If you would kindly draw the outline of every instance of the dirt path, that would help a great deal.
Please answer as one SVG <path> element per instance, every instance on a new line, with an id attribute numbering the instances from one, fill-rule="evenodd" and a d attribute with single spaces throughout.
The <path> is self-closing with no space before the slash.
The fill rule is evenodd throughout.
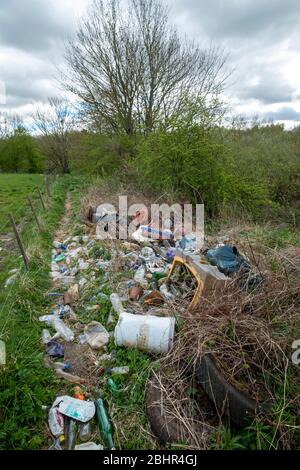
<path id="1" fill-rule="evenodd" d="M 67 236 L 68 229 L 70 225 L 71 216 L 72 208 L 72 203 L 70 193 L 67 193 L 65 205 L 65 212 L 63 218 L 61 219 L 60 226 L 55 235 L 55 239 L 63 241 Z"/>

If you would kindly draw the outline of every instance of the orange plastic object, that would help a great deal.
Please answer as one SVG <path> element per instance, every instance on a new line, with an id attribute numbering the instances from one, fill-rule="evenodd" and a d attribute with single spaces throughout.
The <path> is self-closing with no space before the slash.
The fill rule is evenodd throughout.
<path id="1" fill-rule="evenodd" d="M 182 265 L 187 269 L 190 271 L 190 272 L 195 278 L 197 282 L 197 288 L 195 292 L 194 296 L 189 306 L 189 310 L 192 310 L 196 308 L 199 302 L 203 292 L 204 288 L 204 283 L 201 278 L 199 274 L 193 265 L 184 260 L 184 258 L 183 258 L 178 255 L 176 255 L 173 261 L 173 263 L 170 272 L 168 276 L 168 280 L 170 280 L 172 275 L 174 271 L 178 265 Z"/>

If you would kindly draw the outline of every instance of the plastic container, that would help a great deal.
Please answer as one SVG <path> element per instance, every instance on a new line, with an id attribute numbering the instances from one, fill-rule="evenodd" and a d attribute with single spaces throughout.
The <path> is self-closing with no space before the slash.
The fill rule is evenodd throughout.
<path id="1" fill-rule="evenodd" d="M 121 315 L 119 314 L 125 311 L 125 310 L 120 299 L 119 295 L 115 293 L 110 296 L 110 300 L 112 304 L 112 306 L 115 312 L 119 315 Z"/>
<path id="2" fill-rule="evenodd" d="M 120 316 L 118 323 L 115 329 L 115 344 L 118 346 L 123 346 L 131 348 L 136 348 L 140 350 L 155 354 L 167 354 L 173 345 L 175 330 L 175 318 L 168 317 L 162 318 L 151 316 L 136 315 L 125 312 L 122 312 Z"/>
<path id="3" fill-rule="evenodd" d="M 6 364 L 6 347 L 4 342 L 2 341 L 0 341 L 0 366 L 5 366 Z"/>

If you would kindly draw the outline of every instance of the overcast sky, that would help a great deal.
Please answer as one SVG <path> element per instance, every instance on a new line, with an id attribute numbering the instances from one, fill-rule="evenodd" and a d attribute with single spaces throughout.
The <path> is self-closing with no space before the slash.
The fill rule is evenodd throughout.
<path id="1" fill-rule="evenodd" d="M 225 49 L 229 56 L 228 67 L 234 69 L 226 94 L 231 100 L 234 111 L 248 117 L 258 115 L 263 118 L 282 121 L 289 125 L 300 118 L 300 0 L 163 0 L 171 5 L 171 18 L 181 31 L 198 40 L 205 45 L 211 41 Z M 31 112 L 35 102 L 46 102 L 47 97 L 59 93 L 55 78 L 56 68 L 63 66 L 64 41 L 74 36 L 78 19 L 86 10 L 89 0 L 0 0 L 0 111 L 18 113 L 26 118 Z M 4 100 L 4 84 L 6 89 L 6 104 Z"/>

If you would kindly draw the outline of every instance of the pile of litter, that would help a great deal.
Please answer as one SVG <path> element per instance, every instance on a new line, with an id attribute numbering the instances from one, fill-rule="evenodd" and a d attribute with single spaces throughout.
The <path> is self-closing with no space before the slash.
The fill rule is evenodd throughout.
<path id="1" fill-rule="evenodd" d="M 92 433 L 87 431 L 96 415 L 99 424 L 102 441 L 109 449 L 114 448 L 112 428 L 103 402 L 97 390 L 99 375 L 107 376 L 106 385 L 114 394 L 119 392 L 118 385 L 111 376 L 130 373 L 130 364 L 114 368 L 114 354 L 107 351 L 113 340 L 115 347 L 134 348 L 154 356 L 166 356 L 162 361 L 163 368 L 172 363 L 183 363 L 188 356 L 198 357 L 207 353 L 205 334 L 199 333 L 198 338 L 193 333 L 198 331 L 204 316 L 214 332 L 212 317 L 219 315 L 212 313 L 216 298 L 224 299 L 227 292 L 233 285 L 241 299 L 260 292 L 266 280 L 260 269 L 253 269 L 247 257 L 240 254 L 235 247 L 225 243 L 209 244 L 198 251 L 196 234 L 183 235 L 175 242 L 174 231 L 163 230 L 137 224 L 131 241 L 100 241 L 94 236 L 75 237 L 53 243 L 51 270 L 54 292 L 47 293 L 53 298 L 53 309 L 39 319 L 49 327 L 43 330 L 42 337 L 46 353 L 45 366 L 53 369 L 58 377 L 77 386 L 74 390 L 74 396 L 59 396 L 49 410 L 49 425 L 54 441 L 52 449 L 78 449 L 78 438 L 83 446 L 85 430 L 89 442 Z M 193 419 L 186 408 L 185 420 L 191 424 L 190 442 L 199 447 L 201 440 L 192 438 L 196 428 L 203 431 L 203 443 L 207 438 L 214 424 Z M 182 336 L 175 335 L 176 319 L 184 322 L 192 336 L 186 335 L 188 348 L 182 346 Z M 107 213 L 92 215 L 105 226 L 112 223 L 113 216 Z M 100 449 L 99 445 L 92 441 L 82 447 L 88 450 Z M 182 380 L 187 391 L 188 374 Z M 155 380 L 163 387 L 161 377 L 157 375 Z M 172 382 L 167 372 L 166 376 L 169 386 Z M 119 226 L 122 220 L 114 218 Z M 151 409 L 148 396 L 147 409 Z M 173 386 L 171 396 L 177 388 Z"/>
<path id="2" fill-rule="evenodd" d="M 107 347 L 113 337 L 116 347 L 136 348 L 154 355 L 165 355 L 172 349 L 175 335 L 174 305 L 177 293 L 168 289 L 167 278 L 175 252 L 168 242 L 159 241 L 140 244 L 123 242 L 119 247 L 112 243 L 106 246 L 91 236 L 69 238 L 62 241 L 54 241 L 50 274 L 53 281 L 53 291 L 46 294 L 53 299 L 53 305 L 48 313 L 38 319 L 47 326 L 42 332 L 42 341 L 45 346 L 45 367 L 52 369 L 59 378 L 77 386 L 74 393 L 78 397 L 78 388 L 82 403 L 91 404 L 96 399 L 95 392 L 100 375 L 105 374 L 110 377 L 106 382 L 110 390 L 117 392 L 118 387 L 111 376 L 130 373 L 130 368 L 126 365 L 122 367 L 114 367 L 112 354 L 108 354 Z M 78 438 L 82 441 L 80 420 L 75 417 L 81 400 L 71 397 L 57 397 L 49 412 L 49 427 L 54 440 L 53 449 L 74 449 Z M 99 314 L 102 304 L 111 304 L 111 310 L 107 317 L 105 326 L 94 320 L 86 324 L 86 319 Z M 61 400 L 66 400 L 74 410 L 74 415 L 70 416 L 62 411 Z M 88 423 L 91 427 L 92 417 L 89 417 Z M 60 432 L 53 432 L 56 426 Z M 89 445 L 88 449 L 97 448 Z"/>

